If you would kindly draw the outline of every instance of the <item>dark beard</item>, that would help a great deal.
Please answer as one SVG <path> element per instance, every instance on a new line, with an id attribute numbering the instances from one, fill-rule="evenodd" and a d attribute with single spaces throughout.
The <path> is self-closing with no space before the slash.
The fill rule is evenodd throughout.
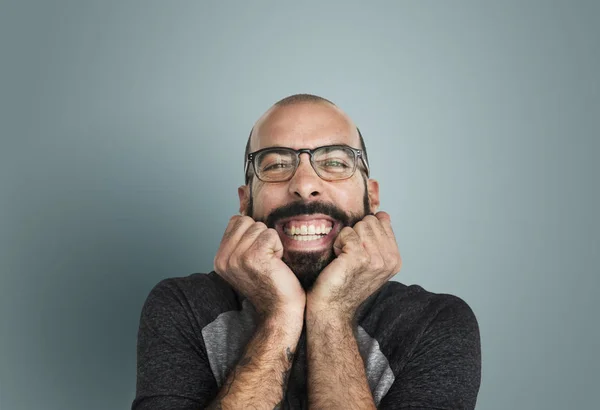
<path id="1" fill-rule="evenodd" d="M 305 202 L 299 201 L 291 203 L 273 210 L 265 219 L 254 219 L 263 222 L 270 228 L 274 228 L 277 221 L 283 219 L 300 215 L 319 214 L 327 215 L 340 222 L 342 228 L 346 226 L 354 226 L 354 224 L 363 219 L 367 214 L 371 214 L 370 210 L 368 194 L 366 187 L 366 178 L 365 181 L 365 192 L 363 200 L 363 205 L 364 209 L 362 214 L 354 214 L 345 212 L 336 206 L 330 203 L 320 202 Z M 322 270 L 333 261 L 336 257 L 332 247 L 322 252 L 308 252 L 288 251 L 284 249 L 283 260 L 294 273 L 297 277 L 305 291 L 310 290 Z M 253 209 L 252 193 L 246 210 L 246 214 L 254 218 Z"/>

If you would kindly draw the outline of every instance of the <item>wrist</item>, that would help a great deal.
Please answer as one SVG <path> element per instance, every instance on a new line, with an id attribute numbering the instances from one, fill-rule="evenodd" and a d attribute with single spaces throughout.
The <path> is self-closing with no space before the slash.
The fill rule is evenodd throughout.
<path id="1" fill-rule="evenodd" d="M 338 327 L 341 326 L 351 326 L 354 318 L 354 312 L 336 306 L 319 304 L 315 303 L 316 304 L 307 304 L 306 313 L 306 322 L 313 324 L 317 323 L 325 325 L 329 325 Z"/>
<path id="2" fill-rule="evenodd" d="M 306 309 L 306 315 L 307 319 L 318 319 L 321 321 L 346 322 L 352 322 L 355 314 L 356 310 L 349 301 L 339 300 L 324 300 L 311 293 L 307 294 Z"/>
<path id="3" fill-rule="evenodd" d="M 268 314 L 261 318 L 261 326 L 272 331 L 292 335 L 299 335 L 301 333 L 304 322 L 304 306 L 302 309 L 294 308 L 281 308 L 268 313 Z"/>

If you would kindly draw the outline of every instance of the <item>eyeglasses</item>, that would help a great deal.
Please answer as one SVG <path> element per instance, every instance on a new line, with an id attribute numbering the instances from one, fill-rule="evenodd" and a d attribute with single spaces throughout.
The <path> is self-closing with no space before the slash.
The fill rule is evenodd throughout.
<path id="1" fill-rule="evenodd" d="M 258 179 L 264 182 L 283 182 L 291 179 L 299 166 L 301 153 L 309 154 L 311 165 L 319 177 L 327 181 L 343 180 L 351 177 L 357 169 L 358 158 L 360 158 L 368 178 L 369 168 L 362 150 L 344 145 L 330 145 L 311 149 L 302 149 L 296 150 L 284 147 L 275 147 L 265 148 L 248 154 L 245 165 L 246 185 L 249 180 L 248 170 L 251 163 Z"/>

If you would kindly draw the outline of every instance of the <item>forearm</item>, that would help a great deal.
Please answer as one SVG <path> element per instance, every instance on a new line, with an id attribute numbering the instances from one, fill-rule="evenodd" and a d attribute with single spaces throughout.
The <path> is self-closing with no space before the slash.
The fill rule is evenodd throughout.
<path id="1" fill-rule="evenodd" d="M 363 360 L 360 354 L 353 330 L 352 322 L 323 312 L 311 312 L 307 309 L 306 323 L 307 339 L 308 383 L 309 404 L 311 409 L 330 409 L 334 408 L 355 409 L 376 409 L 367 380 Z"/>
<path id="2" fill-rule="evenodd" d="M 284 397 L 289 373 L 302 327 L 302 322 L 294 324 L 280 320 L 270 320 L 261 324 L 246 347 L 245 351 L 235 368 L 231 371 L 215 399 L 208 408 L 213 409 L 233 409 L 242 408 L 271 409 L 278 408 Z"/>

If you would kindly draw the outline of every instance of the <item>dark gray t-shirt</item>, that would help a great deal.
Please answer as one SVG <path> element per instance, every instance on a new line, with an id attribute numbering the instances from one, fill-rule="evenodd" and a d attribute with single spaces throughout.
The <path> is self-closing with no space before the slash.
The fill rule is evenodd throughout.
<path id="1" fill-rule="evenodd" d="M 481 379 L 481 358 L 479 328 L 472 310 L 462 299 L 451 295 L 431 293 L 416 285 L 408 286 L 390 280 L 364 303 L 357 314 L 355 337 L 365 364 L 367 379 L 378 409 L 474 409 Z M 137 389 L 131 410 L 196 410 L 205 408 L 216 396 L 231 369 L 235 366 L 256 327 L 256 314 L 251 304 L 235 292 L 216 272 L 163 280 L 152 289 L 143 307 L 138 335 L 137 358 Z M 306 337 L 303 331 L 299 341 L 286 393 L 286 408 L 307 409 L 306 360 Z"/>

